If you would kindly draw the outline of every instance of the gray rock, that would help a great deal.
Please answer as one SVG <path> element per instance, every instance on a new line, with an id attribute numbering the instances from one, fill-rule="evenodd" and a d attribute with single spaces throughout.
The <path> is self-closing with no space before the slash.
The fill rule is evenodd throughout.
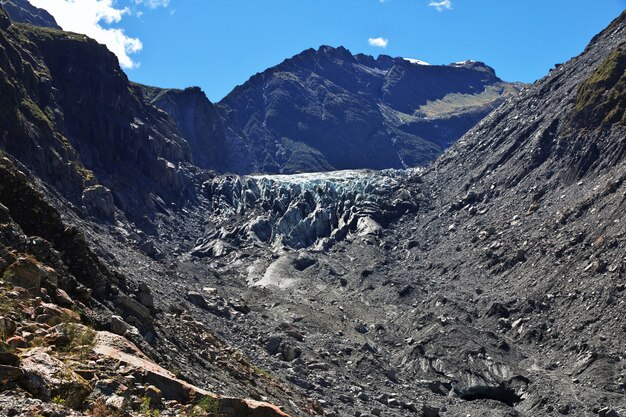
<path id="1" fill-rule="evenodd" d="M 369 217 L 362 217 L 358 219 L 357 224 L 356 233 L 360 236 L 369 236 L 367 235 L 379 236 L 382 234 L 383 230 L 382 226 L 376 222 L 376 221 Z"/>
<path id="2" fill-rule="evenodd" d="M 604 408 L 598 411 L 598 413 L 599 417 L 619 417 L 619 413 L 614 409 L 607 407 Z"/>
<path id="3" fill-rule="evenodd" d="M 295 360 L 300 357 L 301 353 L 300 349 L 287 344 L 283 344 L 281 347 L 281 351 L 282 357 L 284 361 L 291 362 Z"/>
<path id="4" fill-rule="evenodd" d="M 440 417 L 440 409 L 436 407 L 430 406 L 426 404 L 423 404 L 421 408 L 422 416 L 425 417 Z"/>
<path id="5" fill-rule="evenodd" d="M 115 208 L 113 196 L 109 189 L 101 185 L 95 185 L 85 189 L 82 194 L 82 202 L 87 212 L 99 218 L 107 220 L 112 220 L 114 217 Z"/>
<path id="6" fill-rule="evenodd" d="M 109 322 L 110 330 L 111 332 L 122 336 L 125 335 L 128 329 L 128 326 L 123 319 L 123 318 L 117 315 L 112 315 L 110 319 L 110 324 Z"/>
<path id="7" fill-rule="evenodd" d="M 151 309 L 154 305 L 154 298 L 150 289 L 145 283 L 141 283 L 139 286 L 139 293 L 138 297 L 141 304 Z"/>
<path id="8" fill-rule="evenodd" d="M 280 346 L 282 342 L 282 338 L 278 336 L 273 336 L 268 340 L 265 347 L 268 352 L 272 355 L 278 353 Z"/>
<path id="9" fill-rule="evenodd" d="M 127 409 L 129 405 L 129 401 L 125 398 L 115 394 L 114 394 L 108 398 L 107 399 L 105 403 L 107 407 L 111 408 L 112 409 L 120 411 L 125 410 Z"/>
<path id="10" fill-rule="evenodd" d="M 209 307 L 207 301 L 201 293 L 195 291 L 191 291 L 187 293 L 187 299 L 193 304 L 199 307 L 204 309 L 208 309 Z"/>

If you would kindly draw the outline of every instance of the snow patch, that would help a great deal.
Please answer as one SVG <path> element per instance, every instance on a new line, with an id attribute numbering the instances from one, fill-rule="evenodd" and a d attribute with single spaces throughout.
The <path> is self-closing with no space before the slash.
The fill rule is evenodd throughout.
<path id="1" fill-rule="evenodd" d="M 410 58 L 402 58 L 405 60 L 413 64 L 420 65 L 430 66 L 432 64 L 428 64 L 430 63 L 418 59 Z"/>
<path id="2" fill-rule="evenodd" d="M 452 65 L 457 66 L 461 66 L 471 64 L 477 62 L 474 60 L 465 60 L 463 61 L 459 61 L 452 64 Z"/>

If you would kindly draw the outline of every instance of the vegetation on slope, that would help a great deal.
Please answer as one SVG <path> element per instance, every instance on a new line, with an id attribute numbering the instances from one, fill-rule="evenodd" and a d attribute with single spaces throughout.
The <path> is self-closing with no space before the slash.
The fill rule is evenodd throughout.
<path id="1" fill-rule="evenodd" d="M 626 127 L 626 43 L 622 43 L 602 64 L 579 88 L 576 103 L 575 121 L 579 124 L 594 127 L 618 123 Z"/>

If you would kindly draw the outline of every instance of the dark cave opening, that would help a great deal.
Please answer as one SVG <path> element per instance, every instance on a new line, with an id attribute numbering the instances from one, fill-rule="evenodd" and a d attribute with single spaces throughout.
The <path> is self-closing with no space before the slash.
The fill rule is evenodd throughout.
<path id="1" fill-rule="evenodd" d="M 484 399 L 488 399 L 498 401 L 513 407 L 519 404 L 523 399 L 518 393 L 518 392 L 511 387 L 504 384 L 501 384 L 497 386 L 481 386 L 473 387 L 464 392 L 460 396 L 460 398 L 467 401 L 474 401 Z"/>

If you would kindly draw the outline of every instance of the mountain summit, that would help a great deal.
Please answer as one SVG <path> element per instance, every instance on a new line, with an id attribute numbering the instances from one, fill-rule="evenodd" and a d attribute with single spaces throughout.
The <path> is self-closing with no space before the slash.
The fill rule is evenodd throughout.
<path id="1" fill-rule="evenodd" d="M 52 28 L 57 29 L 61 29 L 52 15 L 49 14 L 46 10 L 35 7 L 26 0 L 0 0 L 0 4 L 5 10 L 13 22 L 30 24 L 36 26 Z"/>
<path id="2" fill-rule="evenodd" d="M 261 172 L 272 173 L 287 173 L 359 168 L 383 169 L 423 166 L 432 160 L 489 112 L 518 90 L 518 85 L 507 83 L 498 78 L 493 69 L 482 63 L 470 61 L 443 66 L 420 65 L 414 61 L 382 55 L 377 58 L 361 54 L 354 55 L 342 47 L 323 46 L 318 49 L 309 49 L 253 77 L 235 89 L 216 105 L 224 126 L 217 135 L 213 127 L 194 131 L 186 137 L 191 143 L 208 142 L 205 138 L 210 137 L 214 146 L 217 142 L 225 155 L 219 157 L 223 164 L 209 167 L 241 173 Z M 215 112 L 204 99 L 185 103 L 167 96 L 180 96 L 180 92 L 172 91 L 160 93 L 153 103 L 167 111 L 178 123 L 188 127 L 190 114 Z"/>

